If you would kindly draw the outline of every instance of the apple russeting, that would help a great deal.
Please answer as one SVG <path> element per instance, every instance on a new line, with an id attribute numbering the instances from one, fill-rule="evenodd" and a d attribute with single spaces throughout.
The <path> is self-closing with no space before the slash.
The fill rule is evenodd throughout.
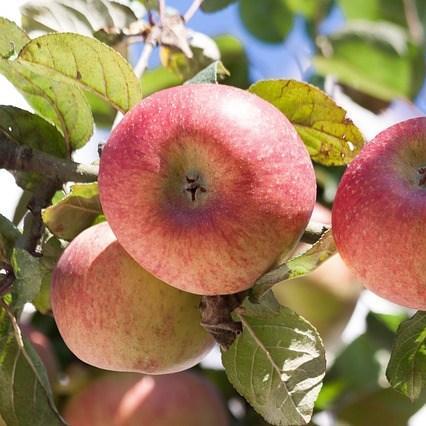
<path id="1" fill-rule="evenodd" d="M 100 378 L 90 383 L 80 392 L 73 396 L 65 407 L 64 416 L 71 426 L 223 426 L 229 426 L 228 414 L 224 402 L 216 388 L 204 378 L 189 372 L 157 376 L 143 376 L 136 374 L 108 375 Z"/>
<path id="2" fill-rule="evenodd" d="M 332 228 L 337 248 L 343 259 L 367 288 L 385 299 L 404 306 L 426 311 L 426 135 L 426 117 L 411 119 L 392 126 L 377 135 L 348 167 L 340 183 L 332 211 Z"/>
<path id="3" fill-rule="evenodd" d="M 199 296 L 184 292 L 165 284 L 144 270 L 120 246 L 107 223 L 101 223 L 85 230 L 75 238 L 65 250 L 54 271 L 52 279 L 52 309 L 58 328 L 66 344 L 77 357 L 89 364 L 109 370 L 142 372 L 152 374 L 162 374 L 180 371 L 191 367 L 200 361 L 213 346 L 214 341 L 200 325 Z"/>
<path id="4" fill-rule="evenodd" d="M 237 88 L 213 84 L 191 84 L 160 91 L 148 97 L 130 111 L 113 131 L 102 153 L 99 180 L 101 203 L 109 223 L 121 245 L 144 268 L 163 281 L 183 290 L 198 294 L 210 295 L 235 293 L 251 287 L 259 276 L 271 267 L 283 253 L 289 254 L 300 238 L 312 212 L 316 195 L 316 183 L 312 163 L 305 147 L 293 126 L 279 110 L 259 97 Z"/>

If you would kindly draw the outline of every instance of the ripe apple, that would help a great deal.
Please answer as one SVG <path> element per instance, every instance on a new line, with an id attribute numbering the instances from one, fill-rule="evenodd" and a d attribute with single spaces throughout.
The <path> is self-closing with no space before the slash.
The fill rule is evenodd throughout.
<path id="1" fill-rule="evenodd" d="M 426 311 L 426 117 L 407 120 L 390 127 L 375 137 L 349 166 L 342 179 L 337 192 L 332 214 L 333 233 L 337 248 L 343 259 L 366 287 L 380 296 L 393 302 L 408 307 Z"/>
<path id="2" fill-rule="evenodd" d="M 196 294 L 211 295 L 235 293 L 251 287 L 257 278 L 274 264 L 282 253 L 289 253 L 298 241 L 309 219 L 316 198 L 316 185 L 313 167 L 308 154 L 294 127 L 279 110 L 257 96 L 236 88 L 212 84 L 193 84 L 163 90 L 148 97 L 128 113 L 112 133 L 101 156 L 99 181 L 101 201 L 106 216 L 120 243 L 129 254 L 148 271 L 170 285 Z"/>
<path id="3" fill-rule="evenodd" d="M 228 414 L 220 395 L 210 382 L 199 376 L 188 372 L 159 376 L 142 376 L 135 374 L 128 374 L 102 377 L 91 383 L 81 392 L 73 397 L 65 407 L 64 416 L 71 426 L 137 426 L 141 425 L 154 426 L 229 426 Z"/>
<path id="4" fill-rule="evenodd" d="M 311 273 L 306 276 L 278 284 L 273 287 L 274 294 L 278 301 L 304 317 L 318 329 L 328 349 L 334 349 L 343 330 L 351 316 L 361 290 L 353 275 L 337 253 Z M 311 219 L 325 224 L 331 224 L 331 211 L 325 207 L 316 203 Z M 298 251 L 304 251 L 309 247 L 304 244 L 303 248 L 299 247 Z"/>
<path id="5" fill-rule="evenodd" d="M 200 326 L 199 297 L 176 289 L 163 283 L 144 270 L 122 249 L 108 225 L 104 222 L 87 229 L 77 236 L 65 250 L 54 271 L 52 281 L 52 306 L 54 317 L 65 343 L 77 357 L 89 364 L 109 370 L 143 372 L 153 374 L 161 374 L 175 372 L 189 368 L 200 361 L 214 345 L 213 339 Z"/>

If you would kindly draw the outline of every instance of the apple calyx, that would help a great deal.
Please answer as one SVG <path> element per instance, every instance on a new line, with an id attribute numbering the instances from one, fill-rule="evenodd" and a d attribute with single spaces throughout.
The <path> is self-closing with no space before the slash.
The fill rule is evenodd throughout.
<path id="1" fill-rule="evenodd" d="M 195 203 L 195 202 L 199 201 L 201 197 L 201 193 L 207 192 L 203 182 L 199 174 L 189 174 L 185 176 L 184 191 L 188 196 L 191 201 Z"/>
<path id="2" fill-rule="evenodd" d="M 421 187 L 425 187 L 426 189 L 426 166 L 423 166 L 419 168 L 417 172 L 418 174 L 418 185 Z"/>

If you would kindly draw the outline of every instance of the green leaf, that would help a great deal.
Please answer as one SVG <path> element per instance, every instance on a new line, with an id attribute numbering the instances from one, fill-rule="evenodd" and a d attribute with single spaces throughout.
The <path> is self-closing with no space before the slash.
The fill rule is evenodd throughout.
<path id="1" fill-rule="evenodd" d="M 410 418 L 424 405 L 424 401 L 418 401 L 414 404 L 394 390 L 390 389 L 380 389 L 374 392 L 361 393 L 348 400 L 345 404 L 340 405 L 337 410 L 336 417 L 337 424 L 343 424 L 353 426 L 376 426 L 380 425 L 393 426 L 398 426 L 407 425 Z M 360 362 L 356 361 L 359 367 L 358 370 L 363 366 Z"/>
<path id="2" fill-rule="evenodd" d="M 12 254 L 12 265 L 15 276 L 15 280 L 13 286 L 13 307 L 15 311 L 19 311 L 25 303 L 30 302 L 36 297 L 40 290 L 42 276 L 40 266 L 40 259 L 33 256 L 23 249 L 15 248 Z"/>
<path id="3" fill-rule="evenodd" d="M 250 297 L 254 300 L 258 300 L 262 297 L 277 283 L 306 275 L 314 270 L 331 256 L 337 252 L 331 229 L 328 229 L 322 236 L 322 237 L 305 252 L 291 259 L 268 272 L 258 279 L 251 291 Z"/>
<path id="4" fill-rule="evenodd" d="M 0 16 L 0 56 L 4 58 L 8 58 L 19 53 L 22 48 L 30 39 L 24 31 L 20 28 L 13 22 Z"/>
<path id="5" fill-rule="evenodd" d="M 230 76 L 225 79 L 225 83 L 234 86 L 246 89 L 249 84 L 249 65 L 247 56 L 243 45 L 239 39 L 231 35 L 226 34 L 215 37 L 214 39 L 220 51 L 221 60 L 225 67 L 230 72 Z"/>
<path id="6" fill-rule="evenodd" d="M 42 257 L 40 263 L 42 277 L 40 291 L 34 299 L 32 303 L 34 304 L 38 311 L 44 314 L 47 314 L 51 312 L 51 301 L 50 297 L 51 285 L 51 279 L 52 273 L 65 247 L 62 241 L 53 236 L 44 242 L 42 249 L 43 256 Z"/>
<path id="7" fill-rule="evenodd" d="M 256 37 L 263 41 L 271 43 L 278 43 L 283 41 L 293 26 L 293 15 L 287 5 L 287 0 L 264 0 L 260 1 L 244 0 L 240 0 L 239 5 L 239 9 L 241 20 L 249 31 Z"/>
<path id="8" fill-rule="evenodd" d="M 412 98 L 418 93 L 423 82 L 425 68 L 422 49 L 411 42 L 403 28 L 387 23 L 379 22 L 356 21 L 349 24 L 342 30 L 333 34 L 328 38 L 323 38 L 321 42 L 323 50 L 327 52 L 327 56 L 316 56 L 313 61 L 317 71 L 323 75 L 333 75 L 341 82 L 355 89 L 384 100 L 392 100 L 397 97 Z"/>
<path id="9" fill-rule="evenodd" d="M 66 144 L 64 138 L 56 128 L 39 116 L 13 106 L 0 106 L 0 130 L 16 143 L 28 146 L 35 149 L 60 157 L 65 158 L 67 154 Z M 31 173 L 15 172 L 14 174 L 18 184 L 25 189 L 31 190 L 33 187 L 41 182 L 42 176 L 36 173 Z"/>
<path id="10" fill-rule="evenodd" d="M 20 231 L 4 216 L 0 214 L 0 262 L 4 262 L 8 263 L 14 246 L 16 241 L 21 235 Z"/>
<path id="11" fill-rule="evenodd" d="M 410 319 L 402 323 L 398 329 L 397 336 L 386 373 L 387 377 L 393 388 L 404 394 L 412 400 L 418 399 L 421 394 L 426 388 L 426 312 L 419 311 Z"/>
<path id="12" fill-rule="evenodd" d="M 149 96 L 151 94 L 161 90 L 179 85 L 183 83 L 183 79 L 172 71 L 162 66 L 157 67 L 157 68 L 150 70 L 149 69 L 144 72 L 141 80 L 143 97 Z"/>
<path id="13" fill-rule="evenodd" d="M 229 380 L 240 394 L 272 425 L 304 425 L 309 423 L 315 400 L 320 390 L 325 371 L 325 352 L 320 337 L 314 328 L 305 320 L 287 308 L 271 309 L 269 305 L 254 305 L 246 301 L 241 308 L 234 311 L 235 319 L 242 322 L 243 331 L 228 350 L 222 353 L 222 360 Z"/>
<path id="14" fill-rule="evenodd" d="M 98 218 L 102 213 L 99 197 L 98 187 L 97 183 L 89 183 L 87 184 L 76 184 L 72 186 L 69 194 L 55 204 L 43 210 L 42 215 L 43 221 L 51 232 L 58 237 L 70 241 L 81 232 L 85 229 L 93 225 Z"/>
<path id="15" fill-rule="evenodd" d="M 361 150 L 364 140 L 360 131 L 346 115 L 346 111 L 335 103 L 333 99 L 317 88 L 307 83 L 291 80 L 266 80 L 255 83 L 248 90 L 271 103 L 287 116 L 289 120 L 295 127 L 306 146 L 313 160 L 325 165 L 343 165 L 349 163 Z"/>
<path id="16" fill-rule="evenodd" d="M 216 12 L 224 8 L 225 8 L 231 4 L 236 2 L 238 0 L 204 0 L 204 1 L 201 6 L 202 10 L 207 13 L 211 13 Z"/>
<path id="17" fill-rule="evenodd" d="M 189 48 L 192 53 L 192 57 L 187 57 L 189 56 L 180 50 L 174 47 L 162 47 L 160 53 L 162 64 L 184 80 L 187 80 L 191 78 L 210 64 L 220 59 L 220 52 L 214 40 L 206 35 L 198 32 L 190 31 L 188 39 Z"/>
<path id="18" fill-rule="evenodd" d="M 356 20 L 363 19 L 373 21 L 388 21 L 403 26 L 407 26 L 405 15 L 403 0 L 358 0 L 355 2 L 352 0 L 338 0 L 338 3 L 346 18 L 350 20 Z"/>
<path id="19" fill-rule="evenodd" d="M 67 153 L 64 138 L 56 128 L 39 116 L 13 106 L 0 105 L 0 129 L 3 133 L 7 134 L 10 139 L 19 144 L 25 145 L 30 147 L 50 154 L 55 156 L 65 158 Z"/>
<path id="20" fill-rule="evenodd" d="M 122 28 L 128 26 L 138 18 L 130 7 L 115 1 L 105 0 L 36 0 L 25 3 L 20 9 L 22 16 L 22 26 L 26 31 L 61 32 L 70 32 L 91 35 L 100 29 L 109 28 Z"/>
<path id="21" fill-rule="evenodd" d="M 4 308 L 0 308 L 0 319 L 2 332 L 0 336 L 0 416 L 8 426 L 21 426 L 25 425 L 42 426 L 59 426 L 64 424 L 55 406 L 46 371 L 38 355 L 27 339 L 23 338 L 14 318 L 14 333 L 12 333 L 11 328 L 7 323 L 4 312 Z"/>
<path id="22" fill-rule="evenodd" d="M 198 73 L 184 84 L 188 84 L 209 83 L 218 83 L 218 80 L 225 78 L 225 76 L 229 75 L 228 71 L 220 61 L 216 61 L 208 66 L 204 69 Z"/>
<path id="23" fill-rule="evenodd" d="M 306 19 L 311 20 L 317 20 L 325 15 L 327 11 L 330 6 L 331 0 L 287 0 L 287 5 L 290 10 L 294 13 L 303 15 Z"/>
<path id="24" fill-rule="evenodd" d="M 84 88 L 92 91 L 107 100 L 116 108 L 122 112 L 126 112 L 141 99 L 141 93 L 140 84 L 130 65 L 118 52 L 97 40 L 82 35 L 65 33 L 43 35 L 29 42 L 20 53 L 19 58 L 37 66 L 39 72 L 53 80 L 66 82 L 75 85 L 80 85 Z"/>
<path id="25" fill-rule="evenodd" d="M 338 354 L 332 366 L 327 373 L 324 383 L 316 403 L 316 407 L 320 409 L 326 409 L 335 406 L 340 406 L 342 401 L 354 399 L 359 395 L 379 389 L 379 379 L 381 370 L 381 366 L 375 356 L 376 352 L 382 348 L 380 344 L 369 333 L 365 333 L 355 339 Z"/>
<path id="26" fill-rule="evenodd" d="M 80 88 L 55 80 L 44 74 L 32 64 L 22 60 L 9 61 L 0 58 L 0 71 L 23 95 L 30 104 L 37 111 L 45 118 L 53 123 L 63 133 L 68 151 L 82 147 L 91 137 L 93 130 L 93 120 L 89 105 L 83 93 Z"/>

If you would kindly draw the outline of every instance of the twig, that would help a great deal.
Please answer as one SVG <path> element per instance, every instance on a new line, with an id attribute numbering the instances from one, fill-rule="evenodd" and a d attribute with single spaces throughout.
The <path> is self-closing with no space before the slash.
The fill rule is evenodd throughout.
<path id="1" fill-rule="evenodd" d="M 313 244 L 318 241 L 325 232 L 329 229 L 330 229 L 330 225 L 325 224 L 317 222 L 311 221 L 306 228 L 301 238 L 301 241 L 306 243 L 309 244 Z"/>
<path id="2" fill-rule="evenodd" d="M 166 7 L 165 0 L 158 0 L 159 13 L 160 19 L 160 23 L 163 23 L 166 11 Z"/>
<path id="3" fill-rule="evenodd" d="M 80 182 L 92 182 L 97 180 L 98 170 L 98 166 L 88 165 L 83 165 L 66 159 L 62 159 L 24 145 L 20 145 L 12 141 L 5 136 L 0 134 L 0 168 L 17 171 L 32 172 L 38 172 L 44 176 L 63 182 L 69 181 Z"/>
<path id="4" fill-rule="evenodd" d="M 18 239 L 16 244 L 17 246 L 26 250 L 31 254 L 35 256 L 39 256 L 38 245 L 44 231 L 44 224 L 42 218 L 42 210 L 50 204 L 52 198 L 56 191 L 62 187 L 62 182 L 58 180 L 47 179 L 43 182 L 34 190 L 33 195 L 28 205 L 28 211 L 24 218 L 24 226 L 22 236 Z"/>
<path id="5" fill-rule="evenodd" d="M 419 18 L 417 7 L 414 0 L 403 0 L 404 10 L 408 28 L 411 37 L 416 43 L 421 44 L 423 40 L 424 34 L 423 28 Z"/>
<path id="6" fill-rule="evenodd" d="M 161 29 L 159 26 L 155 25 L 152 29 L 151 33 L 147 38 L 145 42 L 144 48 L 138 61 L 134 69 L 135 74 L 139 78 L 141 78 L 146 69 L 148 65 L 149 60 L 154 49 L 158 42 L 159 38 L 161 34 Z"/>
<path id="7" fill-rule="evenodd" d="M 200 7 L 202 4 L 204 0 L 194 0 L 190 7 L 188 9 L 185 13 L 183 17 L 185 23 L 189 22 L 189 21 L 194 15 Z"/>

